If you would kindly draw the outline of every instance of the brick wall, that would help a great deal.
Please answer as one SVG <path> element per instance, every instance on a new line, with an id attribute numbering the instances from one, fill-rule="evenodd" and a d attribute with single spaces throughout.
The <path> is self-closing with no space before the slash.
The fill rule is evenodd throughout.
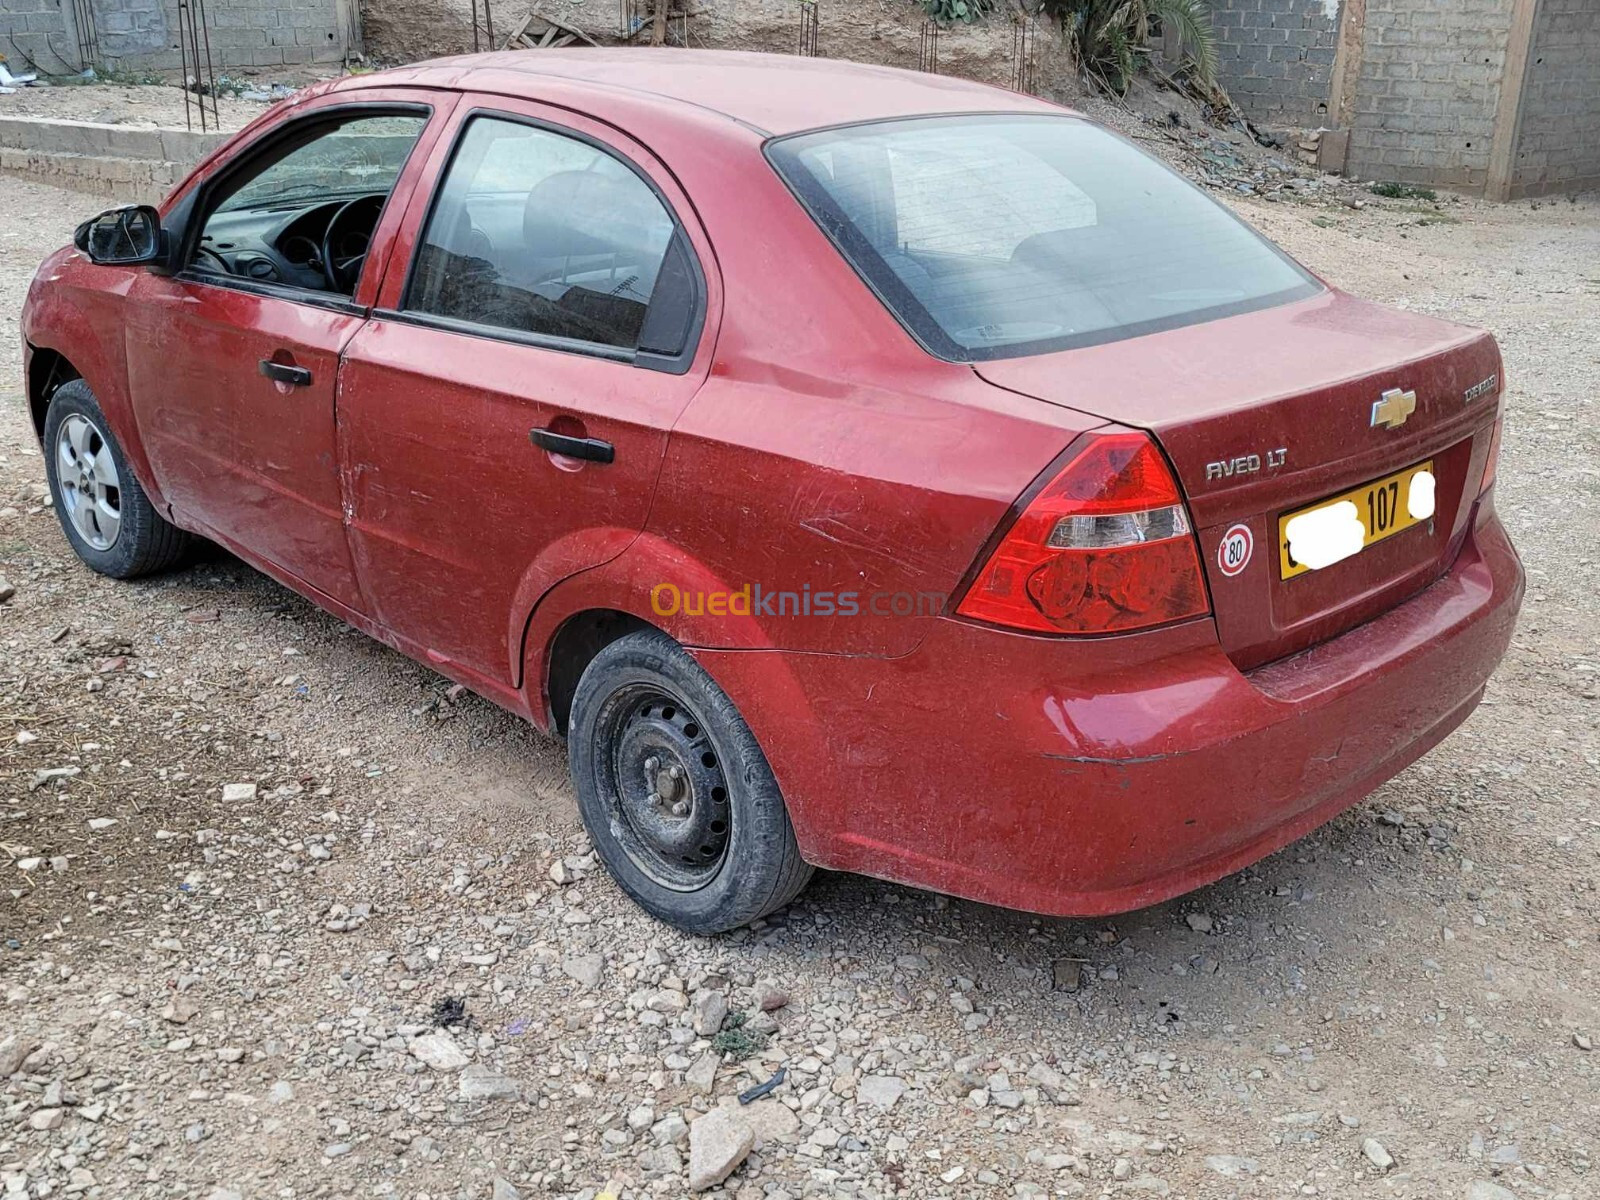
<path id="1" fill-rule="evenodd" d="M 1313 127 L 1324 124 L 1339 25 L 1337 0 L 1211 0 L 1212 23 L 1219 41 L 1219 77 L 1224 87 L 1252 120 L 1267 124 Z"/>
<path id="2" fill-rule="evenodd" d="M 1486 183 L 1510 27 L 1512 0 L 1369 0 L 1360 73 L 1353 103 L 1348 170 L 1361 177 L 1481 192 Z"/>
<path id="3" fill-rule="evenodd" d="M 359 31 L 353 16 L 356 0 L 204 0 L 213 65 L 219 72 L 227 69 L 288 67 L 341 61 Z M 102 67 L 123 71 L 170 70 L 181 66 L 177 0 L 90 0 Z M 24 69 L 18 51 L 44 71 L 57 74 L 75 72 L 85 65 L 79 58 L 77 29 L 72 0 L 0 0 L 0 53 L 6 54 L 14 72 Z"/>
<path id="4" fill-rule="evenodd" d="M 1524 196 L 1600 187 L 1600 5 L 1593 0 L 1540 0 L 1534 23 L 1522 103 L 1522 124 L 1513 159 L 1512 196 Z"/>

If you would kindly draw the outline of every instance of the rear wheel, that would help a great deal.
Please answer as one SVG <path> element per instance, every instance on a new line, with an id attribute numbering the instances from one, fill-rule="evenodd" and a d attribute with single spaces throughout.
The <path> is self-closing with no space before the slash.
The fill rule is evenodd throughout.
<path id="1" fill-rule="evenodd" d="M 784 803 L 764 754 L 731 701 L 686 651 L 661 632 L 650 630 L 630 634 L 604 647 L 585 669 L 575 693 L 569 730 L 569 760 L 582 818 L 598 853 L 620 886 L 651 915 L 687 932 L 706 935 L 744 925 L 789 903 L 806 884 L 813 869 L 801 859 Z"/>
<path id="2" fill-rule="evenodd" d="M 54 507 L 69 542 L 82 561 L 101 574 L 126 579 L 163 570 L 179 562 L 190 543 L 189 536 L 165 520 L 155 509 L 134 476 L 91 390 L 81 378 L 62 385 L 52 396 L 46 416 L 43 444 Z"/>

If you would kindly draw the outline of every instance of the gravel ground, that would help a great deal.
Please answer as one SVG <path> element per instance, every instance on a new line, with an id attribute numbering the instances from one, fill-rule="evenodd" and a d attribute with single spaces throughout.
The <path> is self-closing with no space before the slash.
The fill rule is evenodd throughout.
<path id="1" fill-rule="evenodd" d="M 1042 920 L 849 876 L 823 874 L 790 910 L 748 931 L 696 941 L 651 923 L 594 866 L 574 814 L 560 747 L 219 553 L 175 575 L 128 585 L 101 579 L 76 563 L 44 502 L 43 467 L 19 401 L 16 314 L 35 264 L 99 201 L 6 178 L 0 198 L 0 571 L 16 590 L 0 611 L 0 1182 L 5 1196 L 346 1197 L 678 1196 L 754 1144 L 723 1188 L 739 1200 L 808 1196 L 1593 1197 L 1600 1142 L 1598 972 L 1600 603 L 1594 584 L 1600 525 L 1596 398 L 1600 391 L 1600 204 L 1296 203 L 1238 197 L 1245 214 L 1334 282 L 1379 299 L 1492 327 L 1503 340 L 1511 397 L 1498 500 L 1529 567 L 1529 600 L 1513 647 L 1482 708 L 1455 736 L 1360 807 L 1256 867 L 1173 903 L 1109 921 Z M 735 1094 L 786 1069 L 772 1096 L 740 1110 Z"/>

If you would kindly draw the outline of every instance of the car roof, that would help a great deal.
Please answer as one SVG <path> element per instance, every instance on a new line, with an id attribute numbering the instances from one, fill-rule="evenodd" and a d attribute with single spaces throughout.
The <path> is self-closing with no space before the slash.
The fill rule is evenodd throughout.
<path id="1" fill-rule="evenodd" d="M 341 81 L 336 90 L 399 85 L 476 89 L 541 100 L 541 81 L 589 92 L 601 107 L 606 96 L 632 92 L 631 99 L 666 99 L 712 111 L 768 135 L 864 121 L 921 115 L 978 112 L 1062 112 L 1061 108 L 1036 98 L 960 78 L 831 59 L 752 52 L 637 47 L 631 48 L 575 48 L 505 51 L 438 59 L 394 70 L 363 75 Z"/>

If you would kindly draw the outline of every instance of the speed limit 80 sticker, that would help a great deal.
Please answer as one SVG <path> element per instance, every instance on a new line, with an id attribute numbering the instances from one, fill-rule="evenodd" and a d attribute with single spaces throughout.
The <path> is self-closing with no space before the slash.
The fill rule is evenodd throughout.
<path id="1" fill-rule="evenodd" d="M 1226 531 L 1218 545 L 1217 558 L 1218 566 L 1224 576 L 1230 577 L 1238 575 L 1249 565 L 1253 552 L 1253 536 L 1250 529 L 1245 524 L 1236 524 Z"/>

